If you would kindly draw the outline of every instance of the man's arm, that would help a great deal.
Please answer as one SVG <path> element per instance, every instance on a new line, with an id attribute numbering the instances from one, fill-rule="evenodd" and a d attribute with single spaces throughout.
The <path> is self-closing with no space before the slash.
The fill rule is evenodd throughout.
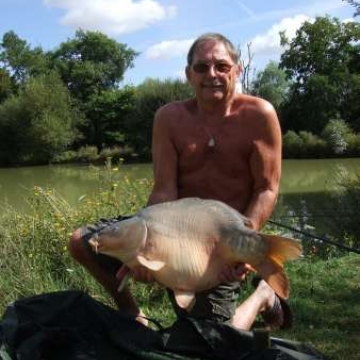
<path id="1" fill-rule="evenodd" d="M 263 225 L 268 219 L 274 209 L 278 195 L 281 172 L 281 150 L 282 146 L 280 125 L 274 108 L 266 101 L 259 99 L 259 114 L 254 121 L 254 126 L 255 138 L 250 159 L 250 166 L 251 172 L 254 182 L 253 195 L 247 208 L 244 215 L 250 219 L 252 226 L 255 230 L 260 230 Z"/>
<path id="2" fill-rule="evenodd" d="M 152 146 L 153 175 L 154 185 L 148 201 L 148 205 L 174 200 L 178 199 L 178 181 L 177 177 L 178 161 L 178 155 L 174 145 L 170 121 L 172 117 L 177 115 L 174 113 L 173 104 L 168 104 L 158 110 L 154 119 Z"/>

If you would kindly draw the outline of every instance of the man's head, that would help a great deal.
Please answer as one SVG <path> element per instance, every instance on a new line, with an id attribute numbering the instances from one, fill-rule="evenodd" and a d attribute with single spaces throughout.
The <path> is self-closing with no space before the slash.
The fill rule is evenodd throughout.
<path id="1" fill-rule="evenodd" d="M 193 43 L 188 52 L 187 57 L 187 66 L 191 66 L 193 62 L 194 55 L 199 45 L 200 47 L 201 43 L 211 41 L 218 42 L 223 44 L 227 50 L 234 64 L 237 64 L 239 60 L 239 55 L 234 46 L 226 37 L 220 34 L 216 33 L 207 33 L 198 37 Z"/>
<path id="2" fill-rule="evenodd" d="M 235 86 L 238 78 L 241 72 L 241 67 L 238 62 L 238 54 L 232 43 L 223 35 L 215 33 L 209 33 L 201 36 L 194 41 L 188 53 L 187 60 L 186 75 L 196 94 L 197 100 L 208 102 L 226 101 L 232 97 L 235 91 Z"/>

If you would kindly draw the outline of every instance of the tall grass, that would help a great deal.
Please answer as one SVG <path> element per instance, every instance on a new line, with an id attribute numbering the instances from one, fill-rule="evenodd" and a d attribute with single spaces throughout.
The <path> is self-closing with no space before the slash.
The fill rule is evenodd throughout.
<path id="1" fill-rule="evenodd" d="M 90 198 L 86 196 L 80 198 L 77 206 L 71 206 L 53 190 L 34 187 L 29 196 L 32 212 L 27 214 L 19 213 L 9 208 L 0 216 L 0 242 L 2 246 L 2 255 L 0 259 L 0 308 L 1 314 L 9 304 L 19 298 L 47 292 L 69 289 L 77 289 L 84 290 L 98 300 L 113 306 L 112 300 L 82 267 L 72 261 L 67 250 L 68 239 L 73 230 L 86 223 L 92 223 L 102 217 L 111 217 L 121 214 L 131 214 L 145 205 L 152 183 L 146 179 L 131 181 L 121 175 L 121 167 L 111 167 L 110 161 L 104 169 L 94 168 L 88 170 L 98 172 L 99 186 L 97 194 Z M 290 302 L 295 314 L 295 324 L 293 330 L 277 333 L 274 335 L 306 342 L 314 346 L 333 359 L 345 359 L 355 360 L 360 352 L 360 297 L 360 257 L 355 255 L 342 256 L 329 259 L 320 259 L 316 253 L 309 252 L 304 259 L 288 264 L 286 269 L 292 285 L 292 293 Z M 140 305 L 147 315 L 158 320 L 165 326 L 170 325 L 175 318 L 164 289 L 157 285 L 135 284 L 131 281 L 130 285 Z M 250 285 L 245 284 L 240 300 L 244 298 L 253 290 Z"/>

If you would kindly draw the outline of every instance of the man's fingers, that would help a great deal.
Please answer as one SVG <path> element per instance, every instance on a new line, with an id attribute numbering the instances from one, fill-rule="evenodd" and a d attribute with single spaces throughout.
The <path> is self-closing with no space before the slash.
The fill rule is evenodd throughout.
<path id="1" fill-rule="evenodd" d="M 219 280 L 222 282 L 231 282 L 243 280 L 251 267 L 250 268 L 248 264 L 245 264 L 241 263 L 236 266 L 224 265 L 221 272 L 219 276 Z"/>

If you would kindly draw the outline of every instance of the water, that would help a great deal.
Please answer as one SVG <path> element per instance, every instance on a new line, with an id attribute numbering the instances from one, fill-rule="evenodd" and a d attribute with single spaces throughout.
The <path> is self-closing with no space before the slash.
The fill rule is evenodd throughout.
<path id="1" fill-rule="evenodd" d="M 299 224 L 303 222 L 316 227 L 320 233 L 333 233 L 336 229 L 336 224 L 333 220 L 337 215 L 337 210 L 331 200 L 331 195 L 336 186 L 337 177 L 340 171 L 346 171 L 353 176 L 360 171 L 360 158 L 352 159 L 299 160 L 284 160 L 279 199 L 273 217 L 282 222 Z M 54 189 L 66 200 L 72 205 L 76 206 L 83 195 L 90 195 L 98 191 L 100 174 L 105 170 L 98 168 L 92 168 L 77 165 L 65 166 L 45 166 L 7 169 L 0 169 L 0 202 L 1 206 L 0 213 L 9 206 L 19 211 L 26 211 L 28 207 L 27 200 L 30 191 L 35 186 Z M 130 178 L 148 178 L 152 176 L 152 169 L 150 164 L 138 164 L 134 165 L 123 165 L 118 176 L 125 175 Z"/>

